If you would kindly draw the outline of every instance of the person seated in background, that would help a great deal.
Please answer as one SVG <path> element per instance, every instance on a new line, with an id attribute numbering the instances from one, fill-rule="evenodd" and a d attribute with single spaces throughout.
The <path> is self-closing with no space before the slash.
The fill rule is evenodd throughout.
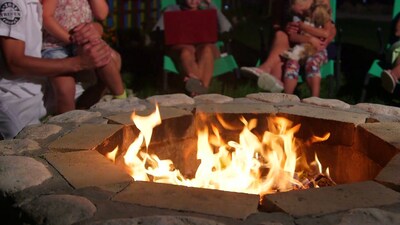
<path id="1" fill-rule="evenodd" d="M 201 44 L 179 44 L 168 46 L 167 45 L 166 54 L 170 56 L 176 64 L 179 71 L 184 77 L 185 89 L 193 96 L 207 93 L 210 84 L 214 69 L 214 60 L 220 56 L 220 53 L 215 43 L 203 43 Z M 177 2 L 178 4 L 167 7 L 164 12 L 170 11 L 191 10 L 213 9 L 217 10 L 217 16 L 219 31 L 220 33 L 227 32 L 232 28 L 231 24 L 222 13 L 210 0 L 182 0 Z M 162 15 L 155 26 L 153 30 L 159 29 L 164 31 L 164 17 Z"/>
<path id="2" fill-rule="evenodd" d="M 392 31 L 390 38 L 390 48 L 386 51 L 387 55 L 383 67 L 385 68 L 389 68 L 391 69 L 386 69 L 382 72 L 381 76 L 382 84 L 383 88 L 390 93 L 395 93 L 400 96 L 400 57 L 400 14 L 397 14 L 392 23 Z"/>
<path id="3" fill-rule="evenodd" d="M 43 17 L 44 35 L 42 55 L 43 58 L 65 58 L 70 57 L 80 51 L 79 46 L 74 45 L 71 41 L 69 31 L 81 23 L 91 23 L 95 20 L 102 21 L 108 16 L 108 3 L 104 0 L 91 0 L 77 1 L 55 0 L 47 0 L 43 2 Z M 126 92 L 125 92 L 120 72 L 121 66 L 121 60 L 119 55 L 116 51 L 112 51 L 112 56 L 113 60 L 108 64 L 95 70 L 98 81 L 90 87 L 94 91 L 86 93 L 96 93 L 89 97 L 90 101 L 78 106 L 84 108 L 94 104 L 101 98 L 107 88 L 115 98 L 126 98 Z M 56 114 L 59 114 L 76 109 L 75 97 L 80 95 L 83 90 L 78 90 L 77 94 L 75 88 L 80 86 L 75 84 L 80 81 L 79 77 L 83 74 L 60 74 L 60 75 L 49 78 L 55 98 Z M 94 23 L 101 37 L 103 31 L 101 24 Z"/>
<path id="4" fill-rule="evenodd" d="M 294 0 L 283 0 L 281 1 L 275 1 L 274 9 L 273 22 L 274 36 L 269 54 L 266 60 L 257 67 L 241 67 L 241 72 L 245 75 L 256 78 L 258 86 L 265 91 L 274 92 L 281 92 L 284 90 L 283 75 L 283 69 L 286 59 L 280 56 L 285 53 L 284 52 L 289 50 L 292 44 L 301 43 L 310 43 L 318 50 L 325 49 L 334 38 L 336 34 L 336 29 L 333 23 L 328 27 L 330 28 L 329 37 L 323 40 L 317 40 L 308 36 L 301 34 L 302 30 L 299 26 L 300 23 L 293 21 L 293 13 L 301 17 L 306 13 L 307 13 L 314 1 L 308 1 L 303 4 L 292 4 Z M 322 1 L 329 6 L 331 6 L 329 0 Z"/>
<path id="5" fill-rule="evenodd" d="M 111 60 L 111 52 L 109 46 L 102 41 L 94 28 L 92 24 L 84 24 L 77 27 L 70 33 L 74 43 L 86 43 L 82 46 L 82 50 L 77 56 L 63 59 L 41 59 L 42 35 L 42 7 L 41 2 L 34 1 L 14 0 L 0 0 L 1 9 L 0 10 L 0 44 L 1 48 L 0 79 L 0 139 L 10 139 L 14 137 L 27 125 L 40 123 L 40 119 L 48 113 L 44 101 L 46 82 L 48 77 L 53 77 L 62 74 L 68 74 L 80 71 L 98 68 L 108 64 Z M 52 98 L 46 94 L 46 98 Z"/>
<path id="6" fill-rule="evenodd" d="M 316 48 L 311 42 L 314 41 L 318 44 L 319 40 L 324 40 L 330 36 L 330 30 L 332 25 L 331 20 L 331 12 L 330 7 L 321 0 L 315 0 L 314 4 L 311 7 L 310 14 L 306 13 L 304 19 L 301 19 L 296 16 L 294 18 L 294 22 L 297 22 L 301 31 L 300 35 L 309 36 L 310 42 L 306 42 L 301 42 L 283 53 L 282 56 L 287 59 L 285 64 L 284 79 L 284 85 L 285 93 L 293 94 L 297 85 L 299 76 L 300 66 L 304 64 L 306 76 L 305 79 L 311 91 L 311 96 L 319 97 L 321 76 L 320 69 L 322 65 L 328 61 L 328 57 L 327 50 Z M 302 4 L 307 4 L 312 0 L 294 0 L 292 8 L 301 7 Z M 289 34 L 291 41 L 297 33 L 296 30 L 294 34 Z"/>

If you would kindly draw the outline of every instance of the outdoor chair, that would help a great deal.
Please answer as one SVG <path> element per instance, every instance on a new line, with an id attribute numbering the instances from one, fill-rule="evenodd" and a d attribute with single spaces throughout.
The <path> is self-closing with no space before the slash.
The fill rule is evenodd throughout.
<path id="1" fill-rule="evenodd" d="M 328 96 L 332 98 L 340 86 L 341 79 L 340 75 L 341 65 L 341 45 L 340 38 L 341 34 L 341 30 L 336 24 L 337 33 L 334 41 L 329 44 L 328 48 L 328 58 L 329 58 L 328 62 L 321 66 L 321 76 L 324 80 L 325 78 L 329 80 L 329 85 Z M 261 60 L 265 60 L 267 56 L 266 52 L 266 46 L 264 34 L 264 28 L 261 27 L 259 31 L 260 37 L 260 59 L 257 63 L 258 66 Z M 330 3 L 332 11 L 332 19 L 335 23 L 336 21 L 337 0 L 330 0 Z M 301 75 L 298 80 L 299 83 L 303 82 Z M 270 34 L 273 35 L 273 31 L 271 28 Z M 273 36 L 272 35 L 270 39 L 271 41 Z M 273 43 L 269 43 L 268 46 L 272 44 Z"/>
<path id="2" fill-rule="evenodd" d="M 214 64 L 214 68 L 213 77 L 215 77 L 226 74 L 231 72 L 237 77 L 239 77 L 239 73 L 238 68 L 239 68 L 234 57 L 230 53 L 230 47 L 229 42 L 231 41 L 229 37 L 229 39 L 225 41 L 218 41 L 216 44 L 221 52 L 221 56 L 215 60 Z M 175 75 L 179 74 L 178 70 L 175 64 L 171 58 L 167 55 L 163 55 L 162 62 L 163 66 L 162 77 L 162 82 L 163 90 L 166 91 L 168 90 L 168 78 L 170 74 L 175 74 Z M 171 5 L 176 4 L 176 0 L 161 0 L 161 10 L 163 10 L 167 7 Z M 213 4 L 219 9 L 221 10 L 222 6 L 222 0 L 212 0 Z M 162 37 L 159 36 L 157 42 L 162 44 Z M 230 37 L 230 34 L 224 34 L 223 36 Z"/>
<path id="3" fill-rule="evenodd" d="M 385 51 L 387 51 L 389 47 L 390 49 L 390 44 L 387 42 L 383 43 L 383 40 L 382 29 L 378 27 L 377 32 L 379 45 L 378 58 L 373 60 L 373 61 L 369 69 L 364 78 L 364 81 L 361 94 L 360 97 L 359 102 L 363 102 L 366 100 L 368 89 L 369 84 L 372 77 L 378 78 L 380 79 L 385 66 Z M 400 0 L 394 0 L 394 4 L 392 14 L 392 21 L 395 21 L 400 15 L 399 16 L 400 10 Z M 391 31 L 392 33 L 395 25 L 391 27 Z"/>

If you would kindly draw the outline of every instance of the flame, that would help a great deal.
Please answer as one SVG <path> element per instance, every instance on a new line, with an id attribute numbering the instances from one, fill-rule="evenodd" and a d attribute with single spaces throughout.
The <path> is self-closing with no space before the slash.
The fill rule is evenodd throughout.
<path id="1" fill-rule="evenodd" d="M 118 145 L 113 151 L 106 153 L 106 154 L 105 156 L 109 159 L 115 163 L 116 159 L 116 155 L 118 151 L 119 147 L 118 149 Z"/>
<path id="2" fill-rule="evenodd" d="M 257 126 L 257 119 L 246 120 L 243 116 L 240 120 L 243 125 L 238 141 L 223 141 L 217 126 L 210 125 L 210 129 L 206 126 L 198 130 L 197 157 L 201 162 L 195 174 L 195 178 L 189 179 L 184 177 L 174 166 L 172 160 L 161 160 L 155 155 L 148 154 L 147 149 L 150 142 L 153 128 L 161 123 L 161 118 L 157 106 L 155 112 L 147 117 L 140 117 L 133 113 L 132 118 L 140 133 L 129 147 L 124 157 L 126 167 L 132 177 L 136 180 L 149 181 L 221 190 L 257 194 L 265 194 L 274 192 L 291 190 L 297 187 L 302 188 L 305 182 L 298 179 L 303 172 L 296 171 L 299 161 L 304 162 L 304 155 L 299 154 L 299 142 L 294 135 L 300 128 L 300 124 L 293 126 L 292 122 L 282 117 L 267 118 L 268 130 L 264 132 L 260 139 L 253 131 Z M 223 127 L 233 130 L 237 129 L 218 117 Z M 322 141 L 328 139 L 329 133 L 322 137 L 312 137 L 313 141 Z M 322 166 L 316 154 L 315 159 L 318 166 L 318 173 L 322 173 Z M 143 141 L 146 145 L 146 150 L 142 150 Z"/>

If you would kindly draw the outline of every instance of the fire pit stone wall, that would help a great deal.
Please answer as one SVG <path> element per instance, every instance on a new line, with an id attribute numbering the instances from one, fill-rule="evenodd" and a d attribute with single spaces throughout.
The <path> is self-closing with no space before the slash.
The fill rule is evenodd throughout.
<path id="1" fill-rule="evenodd" d="M 361 224 L 367 223 L 394 224 L 400 220 L 400 108 L 371 104 L 350 105 L 337 100 L 313 98 L 300 100 L 295 95 L 259 93 L 236 99 L 214 94 L 191 98 L 182 94 L 155 96 L 148 99 L 130 98 L 99 103 L 88 111 L 77 110 L 54 117 L 39 125 L 28 126 L 13 140 L 0 141 L 0 184 L 2 221 L 11 224 L 136 224 L 174 224 L 178 223 L 207 224 Z M 159 104 L 163 124 L 154 130 L 154 143 L 149 147 L 162 157 L 170 158 L 188 173 L 193 173 L 195 152 L 189 151 L 185 154 L 176 154 L 177 149 L 194 149 L 192 141 L 186 141 L 193 139 L 198 118 L 203 115 L 212 121 L 216 111 L 229 118 L 244 116 L 261 118 L 272 115 L 283 116 L 295 122 L 301 122 L 303 131 L 298 138 L 314 134 L 320 135 L 327 131 L 331 132 L 331 138 L 323 146 L 336 154 L 338 159 L 329 159 L 333 157 L 321 151 L 321 161 L 329 164 L 330 160 L 344 167 L 336 173 L 354 169 L 367 170 L 356 177 L 337 177 L 349 183 L 325 188 L 274 194 L 265 196 L 260 207 L 256 204 L 259 196 L 180 187 L 161 188 L 154 184 L 136 182 L 119 166 L 102 155 L 117 147 L 126 149 L 139 132 L 130 119 L 131 111 L 145 114 L 153 110 L 155 101 Z M 349 158 L 347 162 L 340 163 L 340 156 Z M 355 159 L 362 157 L 359 166 Z M 161 145 L 165 147 L 163 151 L 157 151 Z"/>

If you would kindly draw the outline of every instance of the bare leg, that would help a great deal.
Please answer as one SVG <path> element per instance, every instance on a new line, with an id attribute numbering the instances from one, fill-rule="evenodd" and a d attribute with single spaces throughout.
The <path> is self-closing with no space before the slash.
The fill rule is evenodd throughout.
<path id="1" fill-rule="evenodd" d="M 71 76 L 58 76 L 50 78 L 50 81 L 52 85 L 54 94 L 55 94 L 56 104 L 56 114 L 59 114 L 70 111 L 75 109 L 75 79 Z"/>
<path id="2" fill-rule="evenodd" d="M 190 45 L 176 45 L 171 47 L 169 54 L 174 60 L 179 67 L 180 70 L 182 74 L 186 77 L 188 77 L 199 78 L 200 74 L 200 71 L 196 61 L 195 53 L 195 49 L 194 46 Z"/>
<path id="3" fill-rule="evenodd" d="M 112 55 L 113 53 L 112 61 L 104 67 L 96 69 L 96 74 L 99 78 L 105 84 L 112 94 L 116 96 L 118 95 L 122 95 L 124 92 L 124 88 L 119 68 L 120 69 L 121 62 L 117 60 L 120 60 L 119 54 L 113 50 Z"/>
<path id="4" fill-rule="evenodd" d="M 205 87 L 209 87 L 209 85 L 211 81 L 214 69 L 214 61 L 216 57 L 218 57 L 219 53 L 215 45 L 213 44 L 207 44 L 199 46 L 198 47 L 196 51 L 196 57 L 198 62 L 200 75 L 199 73 L 199 78 L 202 82 L 204 86 Z"/>
<path id="5" fill-rule="evenodd" d="M 311 77 L 308 77 L 307 79 L 307 83 L 311 90 L 311 95 L 314 97 L 319 97 L 320 93 L 320 87 L 321 77 L 319 76 L 315 76 Z"/>
<path id="6" fill-rule="evenodd" d="M 289 42 L 288 35 L 284 32 L 279 30 L 275 32 L 274 40 L 272 45 L 271 50 L 266 61 L 259 66 L 259 68 L 268 73 L 270 73 L 279 80 L 281 80 L 282 76 L 282 72 L 283 62 L 281 57 L 280 56 L 283 52 L 289 49 Z"/>
<path id="7" fill-rule="evenodd" d="M 284 92 L 288 94 L 293 94 L 298 82 L 298 79 L 290 78 L 285 78 L 284 81 Z"/>

